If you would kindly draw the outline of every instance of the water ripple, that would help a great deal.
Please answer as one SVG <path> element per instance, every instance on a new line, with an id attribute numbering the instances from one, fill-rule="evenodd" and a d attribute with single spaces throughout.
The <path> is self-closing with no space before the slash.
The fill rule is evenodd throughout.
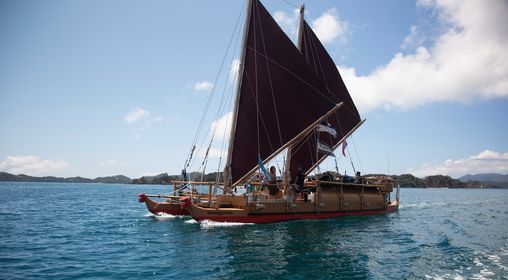
<path id="1" fill-rule="evenodd" d="M 145 206 L 136 202 L 137 194 L 141 192 L 161 193 L 168 189 L 164 186 L 115 186 L 109 185 L 0 183 L 0 268 L 4 279 L 138 279 L 146 277 L 161 279 L 181 277 L 192 279 L 423 279 L 507 279 L 508 271 L 508 190 L 477 190 L 403 189 L 401 207 L 398 213 L 388 215 L 312 221 L 301 221 L 264 225 L 238 224 L 234 223 L 196 222 L 188 217 L 147 214 Z"/>

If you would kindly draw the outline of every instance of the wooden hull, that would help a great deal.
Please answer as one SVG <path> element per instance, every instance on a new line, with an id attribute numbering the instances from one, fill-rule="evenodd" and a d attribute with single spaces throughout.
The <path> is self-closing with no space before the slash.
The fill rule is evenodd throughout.
<path id="1" fill-rule="evenodd" d="M 189 211 L 180 207 L 180 203 L 171 201 L 172 200 L 166 200 L 162 202 L 155 201 L 151 199 L 147 196 L 143 194 L 139 195 L 139 202 L 145 203 L 148 210 L 150 212 L 157 215 L 161 213 L 173 215 L 189 215 Z"/>
<path id="2" fill-rule="evenodd" d="M 351 211 L 346 211 L 311 213 L 298 213 L 276 214 L 264 214 L 232 215 L 211 215 L 195 216 L 191 214 L 194 219 L 198 221 L 209 220 L 219 222 L 255 223 L 253 224 L 274 223 L 294 220 L 311 219 L 327 219 L 351 216 L 363 216 L 385 214 L 391 213 L 397 211 L 398 207 L 398 203 L 392 204 L 387 209 L 379 210 Z"/>
<path id="3" fill-rule="evenodd" d="M 198 221 L 209 220 L 219 222 L 229 222 L 252 223 L 258 224 L 280 222 L 303 219 L 326 219 L 350 216 L 359 216 L 385 214 L 397 211 L 399 206 L 398 199 L 392 202 L 388 202 L 387 192 L 383 192 L 381 188 L 356 186 L 328 186 L 320 191 L 322 193 L 315 193 L 314 201 L 300 199 L 292 203 L 288 203 L 286 199 L 263 196 L 252 199 L 246 196 L 223 196 L 217 199 L 209 206 L 200 206 L 189 202 L 188 207 L 191 217 Z"/>

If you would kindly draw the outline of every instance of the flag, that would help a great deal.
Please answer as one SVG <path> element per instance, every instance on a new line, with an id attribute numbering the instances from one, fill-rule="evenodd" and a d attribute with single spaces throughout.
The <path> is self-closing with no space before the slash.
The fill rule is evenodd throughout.
<path id="1" fill-rule="evenodd" d="M 328 145 L 320 141 L 317 144 L 317 148 L 318 152 L 321 152 L 329 155 L 335 157 L 334 152 L 333 154 L 333 149 Z"/>
<path id="2" fill-rule="evenodd" d="M 269 181 L 273 180 L 272 179 L 269 173 L 265 167 L 262 160 L 259 157 L 258 159 L 258 163 L 265 177 L 265 180 Z"/>
<path id="3" fill-rule="evenodd" d="M 317 125 L 317 131 L 322 132 L 326 132 L 333 136 L 335 138 L 338 136 L 336 131 L 331 125 L 331 124 L 325 121 L 321 122 L 323 123 Z"/>
<path id="4" fill-rule="evenodd" d="M 346 152 L 345 154 L 347 145 L 347 143 L 345 139 L 342 144 L 342 153 L 345 158 L 346 156 Z"/>

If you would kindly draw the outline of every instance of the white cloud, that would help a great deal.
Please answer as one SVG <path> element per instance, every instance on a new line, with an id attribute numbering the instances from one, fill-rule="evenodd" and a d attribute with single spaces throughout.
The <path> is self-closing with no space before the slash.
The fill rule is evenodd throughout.
<path id="1" fill-rule="evenodd" d="M 208 153 L 208 157 L 209 159 L 214 158 L 220 158 L 221 156 L 224 157 L 226 156 L 226 151 L 223 151 L 219 148 L 214 147 L 210 147 L 210 149 Z M 206 156 L 206 152 L 207 148 L 201 148 L 198 152 L 198 154 L 199 156 L 204 158 Z"/>
<path id="2" fill-rule="evenodd" d="M 236 83 L 236 79 L 238 78 L 239 69 L 239 65 L 240 63 L 239 59 L 234 59 L 230 65 L 228 82 L 232 84 L 235 83 Z"/>
<path id="3" fill-rule="evenodd" d="M 14 174 L 39 175 L 54 175 L 59 172 L 65 169 L 68 165 L 65 161 L 59 160 L 42 160 L 36 156 L 30 155 L 21 155 L 19 156 L 8 156 L 4 161 L 0 163 L 0 170 L 6 172 Z"/>
<path id="4" fill-rule="evenodd" d="M 422 46 L 425 40 L 424 36 L 421 31 L 418 27 L 413 25 L 410 30 L 411 30 L 410 34 L 404 38 L 403 42 L 401 45 L 401 49 L 409 50 L 410 49 L 416 49 L 421 46 Z"/>
<path id="5" fill-rule="evenodd" d="M 477 98 L 508 97 L 508 30 L 506 26 L 508 15 L 508 1 L 483 1 L 430 0 L 418 2 L 418 6 L 435 9 L 439 16 L 440 24 L 446 29 L 429 48 L 419 46 L 424 40 L 416 27 L 404 41 L 401 46 L 414 46 L 417 50 L 407 54 L 397 53 L 388 64 L 379 67 L 368 75 L 357 75 L 354 68 L 338 67 L 342 74 L 343 78 L 360 110 L 364 112 L 378 107 L 408 109 L 432 102 L 447 101 L 469 102 Z"/>
<path id="6" fill-rule="evenodd" d="M 293 38 L 295 35 L 298 26 L 299 16 L 299 9 L 296 9 L 293 11 L 293 15 L 289 15 L 282 11 L 274 12 L 273 17 L 278 24 L 285 32 L 288 36 L 288 37 Z"/>
<path id="7" fill-rule="evenodd" d="M 314 31 L 320 40 L 324 43 L 329 43 L 334 41 L 338 39 L 345 40 L 345 36 L 347 33 L 348 23 L 341 21 L 337 14 L 336 10 L 337 9 L 333 8 L 326 11 L 319 17 L 316 20 L 312 21 L 312 27 Z"/>
<path id="8" fill-rule="evenodd" d="M 151 112 L 143 109 L 144 108 L 137 107 L 137 108 L 128 113 L 124 119 L 124 120 L 127 124 L 131 124 L 136 122 L 146 117 L 149 117 L 151 113 L 149 113 Z"/>
<path id="9" fill-rule="evenodd" d="M 197 91 L 204 91 L 208 92 L 212 90 L 214 84 L 208 81 L 199 81 L 201 82 L 196 82 L 194 85 L 194 89 Z"/>
<path id="10" fill-rule="evenodd" d="M 210 126 L 209 139 L 213 136 L 214 141 L 208 152 L 208 158 L 218 158 L 226 155 L 226 152 L 216 146 L 222 146 L 223 141 L 228 141 L 230 135 L 232 118 L 233 114 L 232 112 L 228 112 L 222 116 L 218 119 L 213 122 Z M 198 148 L 197 155 L 204 158 L 205 157 L 208 146 Z M 208 142 L 205 143 L 208 144 Z"/>
<path id="11" fill-rule="evenodd" d="M 421 177 L 438 174 L 441 175 L 448 175 L 456 178 L 468 174 L 491 173 L 499 173 L 504 174 L 508 173 L 508 152 L 504 153 L 495 152 L 487 149 L 476 155 L 471 156 L 467 158 L 455 160 L 449 159 L 441 163 L 435 165 L 427 164 L 422 165 L 419 169 L 409 171 L 416 176 Z"/>
<path id="12" fill-rule="evenodd" d="M 330 43 L 336 41 L 337 39 L 344 41 L 346 37 L 348 28 L 348 23 L 340 20 L 335 7 L 326 11 L 318 18 L 312 21 L 312 28 L 316 34 L 323 43 Z M 289 37 L 293 39 L 297 32 L 300 15 L 299 9 L 295 9 L 291 15 L 281 11 L 276 12 L 272 15 L 276 21 Z"/>
<path id="13" fill-rule="evenodd" d="M 232 118 L 233 116 L 233 112 L 228 112 L 225 114 L 217 120 L 213 122 L 212 123 L 210 129 L 212 134 L 214 130 L 215 128 L 215 132 L 214 139 L 223 140 L 228 139 L 226 138 L 230 135 Z"/>

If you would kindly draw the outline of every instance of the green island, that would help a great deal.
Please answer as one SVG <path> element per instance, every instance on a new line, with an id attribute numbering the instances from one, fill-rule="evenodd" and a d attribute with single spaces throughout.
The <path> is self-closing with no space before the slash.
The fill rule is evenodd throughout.
<path id="1" fill-rule="evenodd" d="M 401 187 L 406 188 L 508 188 L 508 174 L 486 173 L 488 174 L 466 175 L 456 179 L 449 176 L 441 175 L 434 175 L 421 178 L 416 177 L 410 174 L 393 175 L 377 174 L 368 174 L 364 176 L 390 176 L 399 183 Z M 95 183 L 118 184 L 150 184 L 169 185 L 173 181 L 181 179 L 180 175 L 170 175 L 163 173 L 153 176 L 144 176 L 132 179 L 123 175 L 117 175 L 102 177 L 98 177 L 93 179 L 76 176 L 77 177 L 60 177 L 50 176 L 38 177 L 21 174 L 17 175 L 4 172 L 0 172 L 0 181 L 17 182 L 41 182 L 64 183 Z M 188 176 L 198 181 L 215 181 L 217 176 L 217 172 L 209 173 L 204 175 L 197 172 L 190 172 Z"/>

